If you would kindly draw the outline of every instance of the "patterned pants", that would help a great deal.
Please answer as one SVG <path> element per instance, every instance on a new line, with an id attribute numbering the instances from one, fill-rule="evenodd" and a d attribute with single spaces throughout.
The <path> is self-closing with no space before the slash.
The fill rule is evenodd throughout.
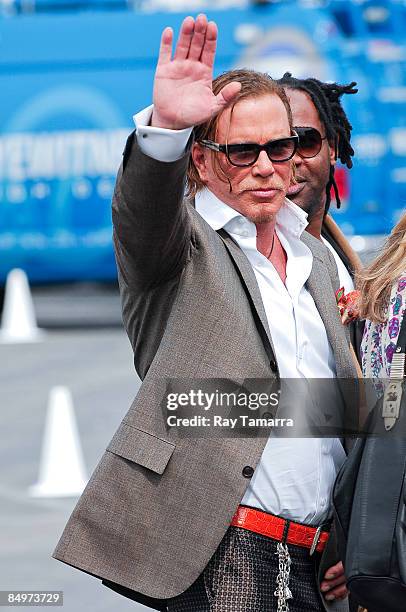
<path id="1" fill-rule="evenodd" d="M 236 527 L 230 527 L 215 553 L 199 578 L 183 593 L 168 601 L 168 612 L 277 612 L 277 599 L 274 595 L 278 570 L 278 558 L 276 554 L 277 542 L 267 537 Z M 318 552 L 311 558 L 308 549 L 295 546 L 287 545 L 292 559 L 289 586 L 293 596 L 288 602 L 290 612 L 323 612 L 324 608 L 317 590 L 315 563 L 314 557 L 319 557 Z"/>

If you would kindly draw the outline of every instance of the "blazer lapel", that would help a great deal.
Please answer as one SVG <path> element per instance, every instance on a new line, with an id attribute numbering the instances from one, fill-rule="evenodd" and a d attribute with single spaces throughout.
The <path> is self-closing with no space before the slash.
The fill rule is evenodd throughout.
<path id="1" fill-rule="evenodd" d="M 315 302 L 317 308 L 325 326 L 328 338 L 334 354 L 337 378 L 344 402 L 343 407 L 343 430 L 352 433 L 359 431 L 359 422 L 360 400 L 362 400 L 357 382 L 358 375 L 355 363 L 355 358 L 351 352 L 348 331 L 341 322 L 332 284 L 328 282 L 330 278 L 327 266 L 319 256 L 314 254 L 312 271 L 306 285 Z M 351 449 L 351 442 L 349 438 L 345 438 L 344 446 L 347 452 Z"/>
<path id="2" fill-rule="evenodd" d="M 313 251 L 313 263 L 312 270 L 306 285 L 313 298 L 323 322 L 335 357 L 337 377 L 342 378 L 352 378 L 357 376 L 349 348 L 349 341 L 343 328 L 339 315 L 333 288 L 331 283 L 325 282 L 331 278 L 326 265 L 319 255 L 314 253 L 312 247 L 312 237 L 303 232 L 302 240 Z M 239 247 L 226 231 L 222 229 L 217 232 L 223 241 L 239 273 L 252 307 L 254 316 L 258 319 L 258 327 L 267 353 L 270 358 L 275 358 L 275 352 L 262 300 L 254 272 L 248 260 Z"/>
<path id="3" fill-rule="evenodd" d="M 240 248 L 231 237 L 223 228 L 217 231 L 227 249 L 238 271 L 243 284 L 244 285 L 253 310 L 254 317 L 257 318 L 259 330 L 261 336 L 266 350 L 269 357 L 275 359 L 275 353 L 266 315 L 256 278 L 252 268 L 247 258 Z"/>
<path id="4" fill-rule="evenodd" d="M 356 377 L 355 369 L 349 347 L 349 339 L 343 326 L 340 319 L 333 287 L 329 281 L 330 277 L 329 271 L 326 265 L 319 255 L 313 252 L 313 264 L 311 272 L 306 285 L 314 301 L 325 326 L 326 332 L 334 354 L 336 363 L 337 378 L 348 378 Z M 312 250 L 311 239 L 307 239 L 306 231 L 302 236 L 302 241 Z"/>

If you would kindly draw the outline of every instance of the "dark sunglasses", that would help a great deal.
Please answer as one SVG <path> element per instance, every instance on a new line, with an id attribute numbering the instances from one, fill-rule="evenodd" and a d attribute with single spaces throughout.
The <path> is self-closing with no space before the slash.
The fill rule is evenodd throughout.
<path id="1" fill-rule="evenodd" d="M 296 127 L 296 125 L 294 129 L 299 137 L 299 141 L 297 149 L 297 153 L 303 158 L 311 158 L 316 156 L 320 151 L 322 146 L 322 142 L 326 137 L 322 137 L 318 130 L 312 127 Z"/>
<path id="2" fill-rule="evenodd" d="M 238 167 L 246 167 L 255 164 L 260 154 L 263 150 L 267 153 L 269 160 L 274 163 L 284 162 L 290 160 L 294 155 L 298 146 L 299 139 L 297 133 L 295 135 L 288 137 L 270 141 L 263 145 L 253 143 L 231 144 L 221 144 L 208 140 L 200 140 L 199 143 L 203 146 L 215 151 L 224 153 L 231 164 Z"/>

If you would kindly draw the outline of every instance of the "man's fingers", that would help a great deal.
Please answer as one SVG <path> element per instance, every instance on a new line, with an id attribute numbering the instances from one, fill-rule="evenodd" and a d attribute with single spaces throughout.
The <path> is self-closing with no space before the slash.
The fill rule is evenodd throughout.
<path id="1" fill-rule="evenodd" d="M 217 107 L 216 112 L 218 112 L 230 103 L 232 102 L 239 92 L 241 88 L 241 83 L 234 81 L 225 86 L 219 93 L 216 97 L 216 101 Z"/>
<path id="2" fill-rule="evenodd" d="M 345 584 L 346 580 L 344 574 L 342 574 L 333 579 L 327 580 L 323 580 L 321 584 L 321 590 L 325 592 L 339 585 Z"/>
<path id="3" fill-rule="evenodd" d="M 326 600 L 331 601 L 335 599 L 341 599 L 347 596 L 348 592 L 345 582 L 346 582 L 346 577 L 345 579 L 343 564 L 340 562 L 328 569 L 320 586 Z"/>
<path id="4" fill-rule="evenodd" d="M 206 35 L 201 55 L 201 61 L 206 65 L 211 68 L 213 68 L 215 55 L 216 51 L 218 32 L 216 22 L 211 21 L 207 24 Z"/>
<path id="5" fill-rule="evenodd" d="M 181 27 L 176 47 L 174 58 L 180 60 L 185 59 L 188 57 L 191 41 L 194 33 L 195 23 L 193 17 L 189 16 L 184 19 Z"/>
<path id="6" fill-rule="evenodd" d="M 166 27 L 162 33 L 159 54 L 158 60 L 158 64 L 162 65 L 168 63 L 171 59 L 172 50 L 173 32 L 172 28 Z"/>
<path id="7" fill-rule="evenodd" d="M 188 59 L 195 60 L 199 60 L 201 56 L 205 41 L 206 33 L 208 24 L 206 15 L 200 14 L 196 19 L 193 36 L 190 45 Z"/>
<path id="8" fill-rule="evenodd" d="M 342 585 L 325 594 L 325 599 L 328 601 L 332 601 L 336 599 L 341 599 L 345 598 L 348 594 L 348 591 L 344 584 Z"/>
<path id="9" fill-rule="evenodd" d="M 338 562 L 338 563 L 328 569 L 325 574 L 324 579 L 327 580 L 338 577 L 339 576 L 344 575 L 344 569 L 343 565 L 341 561 Z"/>

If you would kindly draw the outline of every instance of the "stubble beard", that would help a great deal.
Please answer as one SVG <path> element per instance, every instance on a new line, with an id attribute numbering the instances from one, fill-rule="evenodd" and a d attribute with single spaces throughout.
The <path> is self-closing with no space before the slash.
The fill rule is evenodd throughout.
<path id="1" fill-rule="evenodd" d="M 255 203 L 251 210 L 248 211 L 247 218 L 251 221 L 256 224 L 263 224 L 268 223 L 274 220 L 278 213 L 281 209 L 284 203 L 285 195 L 284 195 L 280 202 L 271 202 L 267 203 L 267 206 L 272 206 L 272 210 L 266 209 L 263 203 Z"/>
<path id="2" fill-rule="evenodd" d="M 274 219 L 277 214 L 276 212 L 268 212 L 258 211 L 258 213 L 254 215 L 249 215 L 251 216 L 247 217 L 250 221 L 257 225 L 258 224 L 263 224 L 268 223 L 274 220 Z"/>

